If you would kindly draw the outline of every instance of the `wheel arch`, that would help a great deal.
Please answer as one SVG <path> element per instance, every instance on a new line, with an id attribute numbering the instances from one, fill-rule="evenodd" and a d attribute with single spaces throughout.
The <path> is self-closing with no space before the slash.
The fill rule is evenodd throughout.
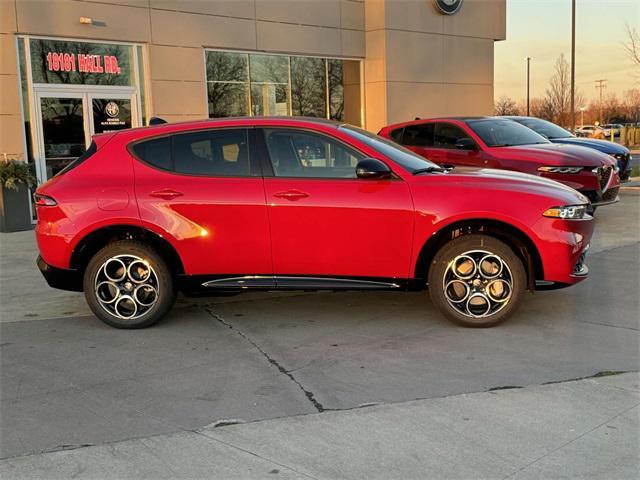
<path id="1" fill-rule="evenodd" d="M 70 263 L 70 268 L 84 273 L 84 271 L 91 258 L 101 249 L 109 243 L 119 240 L 129 239 L 142 241 L 152 247 L 165 259 L 170 270 L 175 275 L 184 273 L 184 266 L 180 257 L 176 250 L 170 242 L 158 234 L 148 229 L 135 225 L 123 224 L 104 226 L 92 231 L 82 238 L 76 245 L 71 256 Z"/>
<path id="2" fill-rule="evenodd" d="M 528 235 L 518 228 L 501 220 L 477 218 L 468 220 L 461 220 L 444 226 L 432 235 L 424 243 L 417 258 L 414 273 L 414 278 L 426 281 L 433 260 L 438 251 L 449 241 L 460 236 L 479 233 L 493 237 L 506 243 L 523 262 L 527 274 L 529 290 L 535 289 L 535 280 L 544 278 L 544 271 L 541 256 L 535 244 Z"/>

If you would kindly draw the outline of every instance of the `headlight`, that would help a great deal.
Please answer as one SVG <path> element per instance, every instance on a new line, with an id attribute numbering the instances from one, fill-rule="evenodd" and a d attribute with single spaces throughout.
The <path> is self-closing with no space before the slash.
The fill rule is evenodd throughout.
<path id="1" fill-rule="evenodd" d="M 562 167 L 548 166 L 538 167 L 538 171 L 548 173 L 572 174 L 576 174 L 583 170 L 583 167 Z"/>
<path id="2" fill-rule="evenodd" d="M 566 219 L 568 220 L 581 219 L 583 218 L 586 212 L 587 206 L 585 205 L 571 205 L 573 206 L 555 207 L 546 210 L 542 215 L 546 217 Z"/>

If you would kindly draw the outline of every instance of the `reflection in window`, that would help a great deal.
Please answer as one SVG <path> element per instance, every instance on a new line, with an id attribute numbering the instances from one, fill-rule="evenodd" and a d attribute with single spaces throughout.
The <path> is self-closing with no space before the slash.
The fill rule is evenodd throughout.
<path id="1" fill-rule="evenodd" d="M 206 56 L 208 107 L 210 117 L 223 117 L 243 115 L 292 115 L 328 118 L 357 125 L 361 124 L 360 77 L 360 62 L 344 60 L 261 54 L 248 54 L 212 51 L 207 51 Z"/>
<path id="2" fill-rule="evenodd" d="M 83 104 L 81 98 L 42 98 L 41 103 L 43 138 L 45 159 L 47 171 L 47 178 L 51 178 L 70 163 L 85 152 L 86 148 L 84 131 Z"/>
<path id="3" fill-rule="evenodd" d="M 291 177 L 340 178 L 356 178 L 355 168 L 358 162 L 363 158 L 361 154 L 330 138 L 320 135 L 292 129 L 265 129 L 267 146 L 274 170 L 275 176 Z"/>
<path id="4" fill-rule="evenodd" d="M 291 91 L 292 111 L 293 115 L 326 118 L 327 114 L 326 105 L 326 81 L 325 60 L 317 58 L 291 57 Z"/>
<path id="5" fill-rule="evenodd" d="M 124 86 L 133 85 L 132 64 L 132 47 L 127 45 L 38 39 L 30 39 L 30 46 L 33 83 L 76 84 Z"/>
<path id="6" fill-rule="evenodd" d="M 248 81 L 247 74 L 248 70 L 246 54 L 242 54 L 215 52 L 208 52 L 206 58 L 208 106 L 210 117 L 224 117 L 248 115 Z"/>
<path id="7" fill-rule="evenodd" d="M 288 83 L 288 58 L 283 56 L 263 55 L 249 55 L 250 63 L 251 96 L 252 114 L 257 116 L 268 115 L 277 115 L 281 116 L 289 114 Z"/>

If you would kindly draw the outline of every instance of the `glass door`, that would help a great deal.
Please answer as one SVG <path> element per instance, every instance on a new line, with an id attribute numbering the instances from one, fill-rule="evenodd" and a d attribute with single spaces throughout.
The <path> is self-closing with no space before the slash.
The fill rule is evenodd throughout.
<path id="1" fill-rule="evenodd" d="M 92 112 L 90 120 L 92 133 L 96 134 L 125 129 L 137 126 L 136 120 L 137 116 L 134 111 L 136 103 L 133 95 L 129 94 L 120 95 L 88 94 Z"/>
<path id="2" fill-rule="evenodd" d="M 52 177 L 85 152 L 90 138 L 86 112 L 88 105 L 84 95 L 62 92 L 52 94 L 38 93 L 36 97 L 36 106 L 40 123 L 38 131 L 40 151 L 36 164 L 38 180 L 42 183 Z"/>
<path id="3" fill-rule="evenodd" d="M 38 152 L 36 160 L 36 170 L 39 183 L 46 182 L 85 152 L 91 141 L 92 135 L 139 126 L 135 93 L 106 93 L 66 92 L 49 90 L 36 92 L 36 114 L 39 121 L 37 126 Z"/>

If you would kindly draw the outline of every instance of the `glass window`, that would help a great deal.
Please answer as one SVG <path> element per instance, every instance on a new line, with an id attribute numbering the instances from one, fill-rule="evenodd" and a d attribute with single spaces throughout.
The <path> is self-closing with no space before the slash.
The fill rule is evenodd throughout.
<path id="1" fill-rule="evenodd" d="M 166 170 L 172 170 L 171 153 L 171 142 L 170 137 L 163 137 L 142 142 L 133 146 L 133 151 L 136 156 L 145 162 L 153 166 Z"/>
<path id="2" fill-rule="evenodd" d="M 326 80 L 325 61 L 319 58 L 291 57 L 291 93 L 292 111 L 293 115 L 326 118 L 327 114 L 326 105 Z"/>
<path id="3" fill-rule="evenodd" d="M 132 47 L 128 45 L 36 39 L 31 39 L 30 44 L 33 83 L 79 84 L 98 85 L 128 86 L 134 84 L 132 72 Z"/>
<path id="4" fill-rule="evenodd" d="M 489 119 L 471 120 L 467 122 L 469 126 L 482 140 L 488 147 L 501 147 L 534 144 L 545 144 L 550 142 L 542 136 L 530 129 L 518 123 L 511 120 L 501 119 Z"/>
<path id="5" fill-rule="evenodd" d="M 228 130 L 206 131 L 174 135 L 173 143 L 174 172 L 181 173 L 214 176 L 250 176 L 247 134 L 245 129 L 230 129 Z"/>
<path id="6" fill-rule="evenodd" d="M 250 68 L 251 96 L 252 114 L 261 116 L 266 115 L 289 115 L 289 98 L 288 57 L 284 56 L 264 55 L 249 55 Z"/>
<path id="7" fill-rule="evenodd" d="M 434 123 L 424 123 L 426 124 L 412 125 L 405 127 L 402 141 L 402 145 L 424 147 L 434 147 Z"/>
<path id="8" fill-rule="evenodd" d="M 206 51 L 206 64 L 208 108 L 210 118 L 248 115 L 291 115 L 327 118 L 357 125 L 361 124 L 360 62 L 345 60 L 263 54 L 246 54 L 226 52 Z"/>
<path id="9" fill-rule="evenodd" d="M 549 139 L 568 138 L 573 137 L 573 134 L 559 126 L 548 121 L 536 118 L 525 117 L 517 118 L 511 119 L 531 129 L 537 133 L 546 137 Z"/>
<path id="10" fill-rule="evenodd" d="M 308 132 L 290 129 L 265 129 L 265 137 L 269 153 L 276 176 L 289 177 L 334 178 L 356 178 L 355 169 L 357 163 L 365 156 L 329 137 Z"/>
<path id="11" fill-rule="evenodd" d="M 249 114 L 248 107 L 248 54 L 216 52 L 207 52 L 206 61 L 208 105 L 209 117 L 219 117 L 242 116 Z"/>
<path id="12" fill-rule="evenodd" d="M 461 139 L 470 137 L 461 128 L 455 125 L 447 123 L 438 122 L 435 127 L 435 133 L 434 146 L 437 148 L 442 148 L 451 149 L 456 148 L 456 142 Z"/>
<path id="13" fill-rule="evenodd" d="M 404 128 L 400 128 L 390 132 L 390 136 L 392 140 L 398 143 L 402 143 L 403 131 L 404 133 Z"/>

